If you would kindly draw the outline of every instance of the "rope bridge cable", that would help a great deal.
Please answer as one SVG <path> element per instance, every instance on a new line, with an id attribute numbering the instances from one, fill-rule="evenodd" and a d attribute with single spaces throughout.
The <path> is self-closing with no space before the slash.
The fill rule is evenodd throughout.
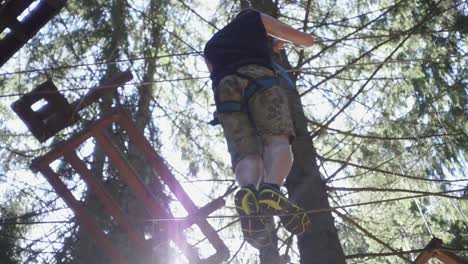
<path id="1" fill-rule="evenodd" d="M 375 204 L 391 202 L 404 200 L 422 197 L 426 197 L 434 195 L 451 193 L 460 192 L 465 189 L 456 189 L 458 190 L 453 190 L 434 193 L 428 194 L 427 193 L 423 194 L 393 198 L 375 201 L 365 202 L 361 203 L 351 204 L 326 208 L 307 210 L 303 213 L 310 214 L 314 214 L 330 212 L 336 211 L 338 209 L 356 207 Z M 257 217 L 259 216 L 255 216 L 223 215 L 215 215 L 217 216 L 195 217 L 181 217 L 167 218 L 147 219 L 147 221 L 152 222 L 175 221 L 199 220 L 208 219 L 215 219 L 238 218 L 248 218 Z M 290 214 L 268 215 L 266 214 L 262 216 L 291 216 L 297 214 L 292 213 Z"/>
<path id="2" fill-rule="evenodd" d="M 78 221 L 72 220 L 57 220 L 53 221 L 11 221 L 13 222 L 5 221 L 6 222 L 0 221 L 0 226 L 17 225 L 28 225 L 47 224 L 60 224 L 75 223 Z"/>
<path id="3" fill-rule="evenodd" d="M 391 256 L 408 254 L 419 253 L 427 250 L 427 248 L 420 248 L 422 249 L 404 250 L 406 251 L 391 252 L 371 253 L 362 253 L 349 255 L 345 256 L 346 259 L 367 258 L 384 257 Z M 468 251 L 468 249 L 451 249 L 443 248 L 444 251 L 459 252 L 464 252 Z"/>
<path id="4" fill-rule="evenodd" d="M 192 47 L 189 47 L 195 52 L 189 52 L 177 54 L 171 54 L 159 56 L 150 57 L 146 57 L 132 58 L 113 61 L 105 62 L 90 63 L 86 63 L 74 65 L 67 65 L 55 67 L 45 68 L 47 69 L 27 70 L 14 72 L 0 73 L 0 75 L 19 74 L 26 73 L 43 71 L 48 70 L 53 70 L 69 68 L 96 65 L 110 64 L 115 63 L 124 62 L 154 58 L 173 57 L 187 55 L 199 55 L 202 53 L 196 50 Z M 427 34 L 427 32 L 401 32 L 397 35 L 414 34 Z M 325 42 L 331 42 L 335 43 L 339 41 L 335 40 L 328 40 Z M 354 38 L 356 39 L 372 37 L 376 36 L 366 36 L 364 37 Z M 348 40 L 346 37 L 339 40 Z M 206 23 L 208 21 L 202 17 L 201 17 Z M 188 6 L 184 2 L 186 9 Z M 144 12 L 137 10 L 143 14 Z M 198 16 L 200 15 L 196 13 Z"/>
<path id="5" fill-rule="evenodd" d="M 78 67 L 83 67 L 97 65 L 114 64 L 124 62 L 136 61 L 140 60 L 161 58 L 168 57 L 176 57 L 190 55 L 200 55 L 203 53 L 197 50 L 191 46 L 187 45 L 194 51 L 192 52 L 188 52 L 171 54 L 155 56 L 151 56 L 131 58 L 112 61 L 108 61 L 89 63 L 85 63 L 73 65 L 65 65 L 54 67 L 39 69 L 35 69 L 19 71 L 11 72 L 0 73 L 0 76 L 16 74 L 20 74 L 43 71 L 64 69 Z M 404 32 L 401 32 L 393 34 L 403 36 L 401 35 L 428 34 L 428 32 Z M 343 40 L 351 40 L 346 37 L 338 40 L 326 40 L 323 42 L 333 42 L 332 47 L 336 43 Z M 379 37 L 385 37 L 383 36 L 374 36 L 365 36 L 354 38 L 352 40 Z M 339 66 L 327 66 L 330 67 L 341 67 Z M 429 32 L 430 33 L 437 33 L 435 32 Z M 454 32 L 452 31 L 446 31 L 449 32 Z"/>
<path id="6" fill-rule="evenodd" d="M 456 4 L 458 5 L 453 5 L 441 11 L 434 15 L 430 12 L 421 20 L 418 23 L 407 30 L 403 31 L 399 34 L 393 35 L 388 39 L 376 45 L 370 49 L 363 53 L 358 57 L 353 59 L 349 65 L 353 65 L 367 55 L 381 46 L 395 39 L 399 36 L 406 36 L 404 39 L 390 55 L 396 52 L 399 47 L 408 39 L 415 33 L 417 28 L 428 21 L 430 19 L 434 17 L 442 14 L 447 11 L 460 6 L 460 4 Z M 340 39 L 336 41 L 331 45 L 324 48 L 318 53 L 307 59 L 304 63 L 308 63 L 315 58 L 335 44 L 349 37 L 355 33 L 351 33 Z M 317 86 L 321 84 L 344 71 L 348 66 L 337 71 L 328 78 L 325 79 L 312 86 L 313 87 L 301 93 L 301 96 L 311 91 Z M 391 56 L 388 56 L 384 61 L 384 62 L 389 60 Z M 383 64 L 376 68 L 379 69 Z"/>
<path id="7" fill-rule="evenodd" d="M 152 59 L 156 59 L 173 57 L 177 57 L 195 55 L 200 55 L 202 51 L 194 51 L 190 52 L 185 52 L 153 56 L 148 56 L 138 57 L 123 59 L 108 61 L 101 61 L 90 63 L 84 63 L 69 65 L 62 65 L 54 67 L 26 70 L 0 73 L 0 76 L 19 74 L 48 71 L 51 70 L 56 70 L 74 68 L 90 66 L 106 65 L 113 64 L 143 60 Z"/>
<path id="8" fill-rule="evenodd" d="M 182 78 L 170 79 L 154 80 L 156 81 L 139 82 L 127 83 L 121 86 L 143 85 L 146 85 L 155 83 L 168 82 L 175 82 L 180 81 L 197 80 L 210 78 L 207 76 L 202 76 L 200 77 L 192 77 Z M 60 89 L 57 91 L 61 92 L 68 92 L 72 91 L 89 90 L 89 87 L 82 87 L 84 88 L 80 88 Z M 29 93 L 11 93 L 13 94 L 0 95 L 0 98 L 13 97 L 14 97 L 26 95 Z M 51 91 L 44 91 L 42 92 L 38 92 L 35 94 L 46 94 L 55 93 L 57 92 Z M 114 87 L 114 85 L 110 86 L 103 85 L 102 88 L 113 87 Z"/>
<path id="9" fill-rule="evenodd" d="M 453 190 L 427 194 L 422 194 L 418 195 L 406 196 L 399 197 L 381 200 L 351 204 L 326 208 L 307 210 L 303 213 L 310 214 L 316 214 L 329 212 L 333 212 L 339 209 L 356 207 L 368 205 L 385 203 L 398 201 L 411 199 L 423 197 L 427 197 L 439 194 L 443 194 L 460 192 L 464 190 L 464 188 L 462 189 Z M 199 220 L 208 219 L 233 219 L 242 218 L 259 217 L 257 216 L 250 216 L 228 215 L 214 215 L 216 216 L 194 217 L 179 217 L 167 218 L 147 219 L 146 222 L 152 222 L 175 221 Z M 21 224 L 24 225 L 42 224 L 63 223 L 73 223 L 73 220 L 68 220 L 64 221 L 44 221 L 22 222 L 0 222 L 0 226 L 5 225 Z M 273 216 L 284 216 L 296 215 L 294 214 L 282 214 L 278 215 Z M 271 216 L 273 215 L 263 215 L 266 216 Z"/>
<path id="10" fill-rule="evenodd" d="M 350 65 L 337 65 L 319 66 L 285 70 L 288 72 L 297 72 L 308 73 L 307 70 L 313 70 L 334 68 L 363 66 L 368 65 L 375 65 L 395 63 L 404 63 L 427 62 L 437 62 L 436 60 L 442 59 L 448 57 L 437 57 L 430 60 L 424 58 L 393 60 L 378 62 L 369 62 L 357 63 Z M 12 72 L 0 73 L 0 76 L 5 75 L 21 74 L 26 73 L 38 72 L 68 68 L 92 66 L 93 65 L 99 65 L 116 63 L 128 61 L 133 59 L 123 59 L 114 61 L 90 63 L 71 65 L 65 65 L 54 67 L 28 70 Z M 149 82 L 130 83 L 124 85 L 142 85 L 155 83 L 183 81 L 205 79 L 209 79 L 209 76 L 201 76 L 197 77 L 192 77 L 169 79 L 162 79 Z M 174 54 L 156 56 L 135 58 L 135 60 L 139 60 L 160 58 L 180 56 L 197 55 L 197 52 L 188 52 L 184 53 Z M 28 93 L 13 93 L 11 94 L 0 95 L 0 98 L 22 96 Z M 69 89 L 59 89 L 60 92 L 87 90 L 89 88 L 71 88 Z M 456 57 L 454 56 L 450 58 L 464 58 L 468 56 Z M 80 79 L 78 76 L 76 79 Z"/>
<path id="11" fill-rule="evenodd" d="M 74 68 L 103 65 L 142 60 L 163 58 L 172 57 L 188 56 L 193 55 L 200 55 L 202 52 L 197 52 L 188 52 L 154 56 L 139 57 L 112 61 L 104 61 L 91 63 L 87 63 L 68 65 L 61 65 L 53 67 L 35 69 L 25 70 L 6 72 L 0 73 L 0 76 L 12 75 L 21 74 L 50 71 L 64 69 Z M 441 62 L 438 60 L 445 59 L 460 59 L 468 57 L 468 55 L 463 55 L 461 56 L 445 56 L 429 58 L 400 59 L 391 59 L 387 61 L 355 63 L 351 65 L 347 64 L 328 65 L 320 66 L 312 66 L 286 70 L 288 72 L 298 72 L 309 73 L 306 71 L 311 70 L 328 69 L 332 68 L 351 67 L 373 65 L 387 64 L 400 63 L 418 63 L 416 62 L 432 63 Z"/>
<path id="12" fill-rule="evenodd" d="M 154 56 L 147 56 L 116 60 L 112 61 L 105 61 L 89 63 L 85 63 L 69 65 L 64 65 L 53 67 L 37 69 L 25 70 L 8 72 L 0 73 L 0 76 L 29 73 L 46 71 L 51 70 L 56 70 L 74 68 L 78 67 L 95 66 L 100 65 L 115 64 L 125 62 L 129 62 L 150 59 L 154 59 L 172 57 L 176 57 L 194 55 L 199 55 L 201 56 L 203 52 L 190 47 L 194 51 L 190 52 L 186 52 Z M 310 67 L 314 69 L 330 68 L 348 66 L 350 65 L 330 65 L 332 66 L 314 67 Z M 351 40 L 370 38 L 381 37 L 395 36 L 393 35 L 383 36 L 367 36 L 355 38 Z M 421 34 L 428 34 L 428 32 L 415 32 L 405 33 L 397 33 L 396 35 Z M 377 62 L 372 63 L 355 63 L 352 65 L 382 64 Z M 343 39 L 337 40 L 326 40 L 323 42 L 336 42 Z M 411 61 L 409 60 L 392 60 L 393 62 Z M 424 61 L 424 59 L 415 59 Z M 456 32 L 454 31 L 446 31 L 449 32 Z M 460 56 L 465 58 L 466 56 Z M 298 71 L 297 69 L 292 71 Z M 349 40 L 345 38 L 344 40 Z"/>
<path id="13" fill-rule="evenodd" d="M 193 13 L 203 21 L 207 24 L 214 28 L 214 29 L 219 30 L 219 28 L 213 23 L 209 21 L 201 15 L 191 7 L 183 1 L 181 0 L 179 0 L 180 3 L 191 12 Z"/>

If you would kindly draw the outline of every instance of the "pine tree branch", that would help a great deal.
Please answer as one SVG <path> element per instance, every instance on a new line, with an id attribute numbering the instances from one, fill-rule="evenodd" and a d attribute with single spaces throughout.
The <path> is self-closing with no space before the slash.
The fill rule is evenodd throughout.
<path id="1" fill-rule="evenodd" d="M 342 68 L 338 70 L 333 74 L 318 83 L 307 90 L 301 93 L 301 97 L 302 96 L 311 91 L 316 87 L 329 80 L 336 76 L 345 70 L 351 65 L 354 64 L 360 60 L 365 57 L 378 48 L 402 35 L 407 35 L 404 39 L 392 52 L 389 56 L 387 56 L 384 62 L 388 61 L 392 56 L 409 38 L 415 30 L 425 23 L 431 18 L 435 16 L 443 13 L 460 5 L 460 4 L 449 7 L 436 14 L 432 15 L 432 12 L 430 12 L 418 23 L 409 29 L 404 31 L 400 34 L 394 35 L 390 38 L 380 43 L 363 53 L 358 57 L 352 60 L 349 64 Z M 335 120 L 335 118 L 351 104 L 355 97 L 360 94 L 370 81 L 373 77 L 380 69 L 384 64 L 380 64 L 377 68 L 371 75 L 366 83 L 362 85 L 355 95 L 353 95 L 349 101 L 328 121 L 324 124 L 327 125 Z M 320 52 L 307 60 L 303 63 L 306 64 L 316 57 L 329 47 L 326 47 Z M 332 45 L 334 45 L 339 42 L 353 34 L 358 31 L 353 31 L 355 32 L 349 34 L 342 38 L 334 42 Z M 392 8 L 383 13 L 384 14 L 388 13 Z M 370 23 L 377 20 L 375 19 L 370 22 L 365 25 L 366 26 Z M 320 130 L 316 132 L 315 131 L 314 135 L 321 131 Z M 395 6 L 402 2 L 395 3 Z M 440 0 L 437 4 L 438 4 L 442 1 Z M 363 29 L 361 27 L 359 30 Z"/>
<path id="2" fill-rule="evenodd" d="M 367 170 L 368 171 L 378 172 L 380 173 L 397 176 L 410 179 L 417 180 L 432 182 L 450 183 L 457 182 L 467 182 L 468 180 L 468 179 L 453 180 L 435 179 L 430 179 L 422 177 L 413 176 L 380 169 L 378 169 L 379 165 L 375 167 L 371 167 L 354 163 L 336 159 L 321 157 L 320 157 L 322 160 L 336 163 L 345 164 L 349 166 Z"/>
<path id="3" fill-rule="evenodd" d="M 418 140 L 431 138 L 442 137 L 449 137 L 466 136 L 465 134 L 461 132 L 457 133 L 449 133 L 433 134 L 429 134 L 417 136 L 411 136 L 391 137 L 375 135 L 365 135 L 353 133 L 350 131 L 345 131 L 329 127 L 329 126 L 322 125 L 321 123 L 308 119 L 308 122 L 314 125 L 322 127 L 327 130 L 329 130 L 337 133 L 338 134 L 360 138 L 376 140 L 392 141 L 397 140 Z"/>
<path id="4" fill-rule="evenodd" d="M 191 12 L 194 14 L 203 21 L 210 26 L 217 30 L 220 30 L 216 25 L 209 21 L 197 12 L 192 8 L 185 3 L 184 1 L 180 0 L 179 1 L 180 3 Z"/>
<path id="5" fill-rule="evenodd" d="M 422 57 L 410 59 L 391 59 L 386 61 L 371 61 L 367 62 L 355 63 L 351 65 L 347 64 L 328 65 L 320 66 L 312 66 L 294 69 L 288 70 L 288 72 L 295 72 L 299 71 L 307 73 L 303 71 L 312 70 L 326 69 L 335 68 L 348 67 L 362 66 L 375 65 L 379 65 L 383 63 L 387 64 L 400 63 L 415 63 L 419 62 L 436 63 L 445 63 L 437 60 L 454 59 L 459 59 L 467 57 L 465 56 L 442 56 L 438 57 L 424 58 Z"/>
<path id="6" fill-rule="evenodd" d="M 318 57 L 323 53 L 329 49 L 335 46 L 342 41 L 362 30 L 368 26 L 369 25 L 377 21 L 388 14 L 391 11 L 401 4 L 401 3 L 405 1 L 406 0 L 400 0 L 374 19 L 363 25 L 354 31 L 335 41 L 331 44 L 325 47 L 320 51 L 318 53 L 303 61 L 303 64 L 297 66 L 298 69 L 302 65 L 307 64 L 314 59 Z M 364 55 L 369 53 L 384 44 L 379 44 L 364 54 Z M 356 62 L 362 58 L 364 56 L 360 56 L 351 63 L 349 64 L 352 64 Z M 307 92 L 311 90 L 309 88 L 309 90 L 301 94 L 301 96 Z M 317 86 L 322 83 L 321 81 Z M 343 67 L 343 69 L 341 71 L 345 69 Z"/>
<path id="7" fill-rule="evenodd" d="M 395 253 L 399 253 L 399 251 L 395 249 L 385 242 L 374 235 L 369 231 L 367 229 L 360 225 L 349 217 L 341 213 L 337 210 L 332 211 L 339 216 L 339 217 L 353 225 L 367 236 L 380 244 L 391 251 Z M 401 255 L 395 255 L 399 257 L 402 259 L 407 262 L 411 262 L 411 260 Z"/>
<path id="8" fill-rule="evenodd" d="M 6 222 L 0 221 L 0 226 L 17 225 L 29 225 L 48 224 L 58 224 L 73 223 L 76 221 L 72 220 L 67 220 L 69 221 L 64 220 L 62 221 L 59 220 L 55 221 L 33 221 L 15 222 L 10 222 L 4 221 Z"/>
<path id="9" fill-rule="evenodd" d="M 306 9 L 305 7 L 305 12 L 302 29 L 303 32 L 306 32 L 309 21 L 310 7 L 312 2 L 311 0 L 307 0 Z M 298 64 L 296 65 L 302 65 L 302 61 L 304 60 L 304 50 L 301 50 L 299 53 Z"/>
<path id="10" fill-rule="evenodd" d="M 371 187 L 351 188 L 345 187 L 339 187 L 327 186 L 327 189 L 333 191 L 339 191 L 360 192 L 401 192 L 405 193 L 422 194 L 430 196 L 436 196 L 455 199 L 460 200 L 468 200 L 468 198 L 461 197 L 443 194 L 436 192 L 419 191 L 413 190 L 394 188 L 396 189 L 385 188 Z"/>
<path id="11" fill-rule="evenodd" d="M 416 249 L 412 250 L 402 251 L 391 253 L 392 252 L 384 253 L 368 253 L 358 254 L 348 255 L 347 254 L 346 259 L 365 258 L 369 257 L 370 258 L 388 256 L 402 255 L 418 253 L 428 250 L 424 248 L 422 249 Z M 444 248 L 441 250 L 445 251 L 458 252 L 464 252 L 468 251 L 468 249 L 450 249 Z"/>
<path id="12" fill-rule="evenodd" d="M 359 203 L 336 206 L 328 208 L 321 208 L 309 210 L 304 211 L 308 214 L 319 214 L 328 212 L 340 209 L 372 205 L 400 201 L 417 198 L 434 196 L 436 194 L 440 194 L 455 193 L 464 191 L 466 189 L 458 189 L 454 190 L 443 191 L 439 192 L 430 194 L 419 194 L 386 199 L 378 200 L 374 200 L 367 202 L 363 202 Z M 200 219 L 217 219 L 234 218 L 238 218 L 238 215 L 218 215 L 216 216 L 207 216 Z M 168 218 L 152 219 L 149 221 L 156 221 L 154 222 L 165 221 L 179 221 L 188 219 L 183 217 L 176 217 L 174 218 Z"/>
<path id="13" fill-rule="evenodd" d="M 359 89 L 345 104 L 339 111 L 335 114 L 326 122 L 325 122 L 324 126 L 329 126 L 344 110 L 348 108 L 351 104 L 364 90 L 373 78 L 380 70 L 384 65 L 385 64 L 381 64 L 377 66 L 377 67 L 373 72 L 369 78 Z M 410 35 L 407 36 L 407 37 L 403 39 L 400 43 L 387 57 L 384 61 L 384 62 L 390 59 L 403 45 L 410 37 Z M 320 128 L 314 132 L 310 137 L 314 138 L 321 132 L 323 128 Z M 381 43 L 382 45 L 388 42 L 393 39 L 389 39 Z M 307 92 L 307 91 L 303 93 L 302 92 L 301 96 Z M 341 70 L 337 71 L 338 72 Z"/>
<path id="14" fill-rule="evenodd" d="M 389 6 L 385 6 L 385 7 L 370 11 L 362 13 L 363 14 L 356 15 L 349 17 L 345 17 L 339 20 L 331 21 L 327 22 L 319 21 L 312 21 L 310 22 L 316 25 L 312 26 L 316 28 L 323 26 L 333 25 L 347 21 L 360 18 L 360 17 L 379 12 L 393 7 L 395 5 L 391 5 Z M 283 17 L 287 19 L 301 23 L 304 20 L 293 17 L 292 17 L 282 14 L 278 17 Z"/>
<path id="15" fill-rule="evenodd" d="M 338 175 L 338 173 L 347 167 L 347 164 L 345 163 L 343 163 L 339 168 L 325 179 L 324 180 L 325 183 L 329 182 L 332 179 Z M 352 151 L 351 152 L 346 159 L 346 162 L 349 162 L 352 157 L 352 156 L 358 149 L 358 147 L 357 147 Z"/>
<path id="16" fill-rule="evenodd" d="M 368 253 L 358 254 L 348 255 L 347 254 L 346 259 L 367 258 L 383 257 L 387 256 L 406 255 L 408 254 L 419 253 L 425 250 L 426 249 L 415 249 L 417 250 L 400 251 L 396 252 L 380 253 Z"/>
<path id="17" fill-rule="evenodd" d="M 215 229 L 216 233 L 218 233 L 230 227 L 236 223 L 240 221 L 240 218 L 239 218 L 235 219 L 236 220 L 230 222 L 224 226 L 216 230 Z M 194 247 L 198 246 L 198 245 L 204 241 L 205 241 L 209 238 L 205 237 L 204 238 L 194 243 L 193 246 Z"/>
<path id="18" fill-rule="evenodd" d="M 363 35 L 351 38 L 347 38 L 347 39 L 342 41 L 366 40 L 366 39 L 387 38 L 393 38 L 396 36 L 418 35 L 430 35 L 440 33 L 446 33 L 455 32 L 457 31 L 449 30 L 435 30 L 433 31 L 414 31 L 410 32 L 404 31 L 393 31 L 389 34 L 379 34 L 371 35 L 373 34 L 367 35 Z M 335 41 L 337 40 L 331 39 L 326 39 L 326 41 Z M 382 29 L 373 29 L 376 30 L 384 30 Z"/>
<path id="19" fill-rule="evenodd" d="M 232 262 L 237 256 L 243 247 L 245 243 L 245 239 L 241 244 L 238 249 L 232 257 L 227 263 L 228 264 L 232 263 Z"/>

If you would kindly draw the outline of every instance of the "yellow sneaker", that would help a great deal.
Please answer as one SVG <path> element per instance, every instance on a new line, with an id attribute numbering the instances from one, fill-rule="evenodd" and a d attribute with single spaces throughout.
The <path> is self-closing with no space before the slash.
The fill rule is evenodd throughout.
<path id="1" fill-rule="evenodd" d="M 235 198 L 235 203 L 237 211 L 240 217 L 241 226 L 244 237 L 245 240 L 254 247 L 258 249 L 271 245 L 272 241 L 270 235 L 267 228 L 263 222 L 259 213 L 259 206 L 257 198 L 256 190 L 252 187 L 243 187 L 236 193 Z"/>
<path id="2" fill-rule="evenodd" d="M 292 202 L 283 195 L 280 191 L 275 189 L 268 186 L 262 186 L 259 193 L 258 202 L 260 209 L 260 213 L 267 215 L 276 215 L 280 217 L 282 224 L 287 230 L 293 234 L 300 235 L 309 230 L 311 226 L 310 220 L 307 214 L 304 209 Z"/>

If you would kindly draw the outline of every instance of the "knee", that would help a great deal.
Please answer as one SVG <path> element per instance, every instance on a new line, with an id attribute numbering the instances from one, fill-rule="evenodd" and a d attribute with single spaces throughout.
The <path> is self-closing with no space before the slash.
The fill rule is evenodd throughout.
<path id="1" fill-rule="evenodd" d="M 260 181 L 263 176 L 263 161 L 261 156 L 255 154 L 251 154 L 242 158 L 239 162 L 235 168 L 235 173 L 237 182 L 241 186 L 253 185 L 257 187 Z"/>
<path id="2" fill-rule="evenodd" d="M 292 159 L 291 147 L 289 141 L 289 139 L 287 135 L 273 135 L 275 136 L 270 136 L 266 137 L 264 142 L 265 146 L 264 147 L 264 151 L 265 155 L 272 155 L 274 156 L 279 155 L 283 157 L 287 157 L 290 159 Z"/>
<path id="3" fill-rule="evenodd" d="M 241 168 L 247 168 L 251 169 L 253 168 L 260 167 L 262 164 L 262 158 L 260 155 L 256 154 L 249 154 L 241 158 L 237 164 L 235 169 L 236 171 Z"/>
<path id="4" fill-rule="evenodd" d="M 290 147 L 290 137 L 287 135 L 265 135 L 263 139 L 265 147 L 280 146 Z"/>
<path id="5" fill-rule="evenodd" d="M 239 161 L 242 162 L 246 162 L 253 163 L 260 162 L 262 160 L 260 155 L 256 154 L 249 154 L 245 156 Z"/>

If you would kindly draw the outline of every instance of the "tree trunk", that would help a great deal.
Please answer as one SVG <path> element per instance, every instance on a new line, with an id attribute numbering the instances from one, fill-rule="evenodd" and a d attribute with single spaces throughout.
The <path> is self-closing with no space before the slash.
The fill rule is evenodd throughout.
<path id="1" fill-rule="evenodd" d="M 259 252 L 260 263 L 263 264 L 282 264 L 281 258 L 279 254 L 278 245 L 278 237 L 276 233 L 275 225 L 273 219 L 272 219 L 267 222 L 272 224 L 267 228 L 272 231 L 271 232 L 270 236 L 272 237 L 272 244 L 269 246 L 265 248 L 260 249 Z"/>
<path id="2" fill-rule="evenodd" d="M 130 224 L 154 240 L 165 240 L 166 235 L 162 234 L 159 224 L 154 224 L 148 221 L 151 217 L 127 185 L 124 184 L 114 168 L 105 168 L 106 159 L 100 147 L 96 145 L 94 150 L 92 168 L 93 174 L 103 180 L 106 188 L 124 211 L 130 218 Z M 109 232 L 108 236 L 130 263 L 169 263 L 173 253 L 169 243 L 164 243 L 155 250 L 152 255 L 147 258 L 138 254 L 138 250 L 129 241 L 127 235 L 110 223 L 110 219 L 98 204 L 94 194 L 88 191 L 85 200 L 86 205 L 93 214 L 97 222 Z M 118 126 L 107 132 L 116 146 L 120 149 L 139 177 L 150 190 L 160 203 L 161 207 L 169 211 L 170 199 L 163 193 L 163 186 L 160 179 L 142 158 L 143 153 L 131 144 L 125 144 L 126 138 Z M 138 89 L 137 103 L 132 104 L 136 109 L 127 109 L 139 130 L 144 131 L 150 121 L 151 111 L 150 103 L 152 99 L 152 84 L 146 84 L 154 81 L 156 70 L 156 60 L 150 59 L 145 65 L 145 72 L 143 78 L 143 84 Z M 127 11 L 125 0 L 113 0 L 110 7 L 112 31 L 109 40 L 109 44 L 103 51 L 103 55 L 106 60 L 113 61 L 118 60 L 125 47 L 124 43 L 127 37 L 126 32 L 125 15 Z M 107 263 L 110 261 L 102 254 L 90 254 L 97 250 L 88 233 L 80 228 L 77 236 L 77 240 L 74 252 L 75 258 L 75 263 Z M 144 53 L 147 57 L 155 56 L 161 43 L 160 32 L 162 25 L 152 22 L 161 14 L 155 11 L 161 10 L 162 0 L 151 0 L 148 13 L 148 23 L 147 27 L 151 33 L 146 41 Z M 111 109 L 113 102 L 120 103 L 118 94 L 104 97 L 99 107 L 100 114 L 104 115 Z M 103 81 L 119 71 L 117 64 L 110 64 L 107 69 Z"/>
<path id="3" fill-rule="evenodd" d="M 79 225 L 76 237 L 76 241 L 71 251 L 72 259 L 72 263 L 84 263 L 95 264 L 109 262 L 109 260 L 105 254 L 92 254 L 92 252 L 99 252 L 98 248 L 86 229 Z M 123 38 L 122 31 L 117 29 L 122 28 L 124 24 L 122 15 L 123 11 L 123 5 L 122 0 L 115 0 L 110 4 L 111 14 L 111 25 L 113 29 L 109 38 L 109 45 L 102 50 L 103 57 L 107 60 L 112 61 L 117 59 L 119 55 L 119 48 Z M 105 212 L 92 191 L 88 189 L 86 191 L 83 203 L 86 208 L 94 217 L 94 219 L 99 226 L 109 232 L 113 232 L 114 228 Z M 91 171 L 94 176 L 102 180 L 104 179 L 105 153 L 95 144 L 92 156 Z M 98 105 L 101 116 L 105 114 L 111 108 L 112 102 L 112 94 L 102 98 L 102 102 Z M 114 74 L 119 71 L 115 64 L 110 64 L 100 82 L 101 83 Z M 115 176 L 113 179 L 109 179 L 105 182 L 111 193 L 115 190 L 117 190 Z M 112 240 L 118 239 L 113 233 Z"/>
<path id="4" fill-rule="evenodd" d="M 330 208 L 324 182 L 321 177 L 316 161 L 317 155 L 310 134 L 307 129 L 307 120 L 304 113 L 301 99 L 297 91 L 288 91 L 287 92 L 295 128 L 296 135 L 296 139 L 292 146 L 294 160 L 292 169 L 287 179 L 286 185 L 289 195 L 292 200 L 296 201 L 307 210 Z M 325 212 L 323 213 L 310 215 L 312 226 L 312 230 L 298 238 L 298 245 L 300 253 L 301 263 L 308 264 L 318 263 L 323 264 L 338 264 L 345 263 L 345 259 L 331 212 Z M 250 1 L 254 8 L 271 15 L 277 17 L 279 11 L 277 5 L 271 0 L 254 0 Z M 289 68 L 290 66 L 286 56 L 283 56 L 282 64 Z"/>
<path id="5" fill-rule="evenodd" d="M 287 179 L 286 185 L 290 198 L 296 201 L 307 210 L 322 209 L 330 208 L 326 191 L 325 184 L 322 179 L 316 161 L 316 152 L 312 141 L 307 130 L 307 124 L 299 94 L 295 91 L 288 91 L 288 98 L 290 102 L 295 127 L 296 139 L 292 146 L 294 160 L 292 169 Z M 345 263 L 344 255 L 334 223 L 333 217 L 330 211 L 317 214 L 311 214 L 310 218 L 312 225 L 312 230 L 298 238 L 298 245 L 301 257 L 301 263 L 308 264 L 316 263 L 325 264 L 336 264 Z"/>

